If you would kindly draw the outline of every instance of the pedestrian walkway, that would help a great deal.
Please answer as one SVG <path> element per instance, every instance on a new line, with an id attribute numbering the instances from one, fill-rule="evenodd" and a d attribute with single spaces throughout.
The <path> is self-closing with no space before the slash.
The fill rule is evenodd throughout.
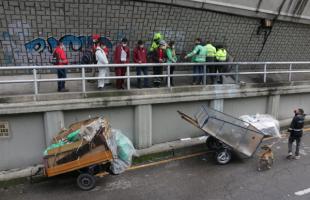
<path id="1" fill-rule="evenodd" d="M 0 92 L 1 96 L 24 95 L 30 95 L 34 94 L 34 88 L 33 83 L 9 83 L 7 84 L 0 84 Z M 39 90 L 39 94 L 57 93 L 57 82 L 38 82 Z M 116 90 L 115 85 L 115 79 L 110 81 L 114 84 L 107 86 L 102 90 L 98 90 L 96 80 L 94 83 L 86 82 L 86 91 L 89 92 L 98 91 L 103 92 Z M 239 82 L 243 83 L 263 83 L 263 75 L 245 75 L 239 76 Z M 82 92 L 82 81 L 66 81 L 66 86 L 69 90 L 70 93 Z M 277 74 L 273 75 L 267 75 L 267 83 L 288 82 L 288 76 L 284 74 Z M 175 77 L 175 87 L 184 86 L 190 86 L 192 82 L 192 77 Z M 1 80 L 29 80 L 33 79 L 33 75 L 19 75 L 15 76 L 0 76 Z M 292 80 L 305 81 L 310 80 L 310 75 L 304 74 L 299 74 L 297 75 L 292 75 Z M 53 79 L 57 78 L 57 74 L 38 74 L 38 79 Z M 235 84 L 234 75 L 230 76 L 224 76 L 224 84 Z M 81 77 L 81 73 L 69 73 L 67 78 L 74 78 Z M 137 89 L 136 79 L 132 79 L 130 83 L 133 90 Z M 176 71 L 175 74 L 182 74 L 191 73 L 191 71 Z M 167 83 L 166 81 L 162 84 L 161 88 L 167 87 Z M 210 84 L 210 78 L 207 78 L 208 84 Z M 150 83 L 152 83 L 152 78 L 150 78 Z M 112 72 L 110 76 L 114 76 Z M 90 74 L 86 75 L 90 77 Z M 127 90 L 127 88 L 124 89 Z"/>

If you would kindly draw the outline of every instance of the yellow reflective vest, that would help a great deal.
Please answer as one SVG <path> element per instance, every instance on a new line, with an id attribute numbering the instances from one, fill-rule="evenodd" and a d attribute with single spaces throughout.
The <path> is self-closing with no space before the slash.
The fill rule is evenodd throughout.
<path id="1" fill-rule="evenodd" d="M 215 56 L 217 61 L 222 61 L 223 62 L 227 60 L 227 51 L 226 50 L 222 48 L 223 49 L 218 49 Z"/>
<path id="2" fill-rule="evenodd" d="M 212 44 L 208 44 L 204 47 L 207 49 L 207 57 L 215 57 L 216 53 L 216 49 Z"/>

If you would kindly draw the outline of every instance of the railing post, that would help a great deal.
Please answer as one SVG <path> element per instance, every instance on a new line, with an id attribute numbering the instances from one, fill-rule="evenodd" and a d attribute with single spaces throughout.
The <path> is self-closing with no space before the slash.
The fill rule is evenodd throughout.
<path id="1" fill-rule="evenodd" d="M 237 63 L 236 67 L 235 78 L 235 84 L 238 84 L 239 82 L 239 66 Z"/>
<path id="2" fill-rule="evenodd" d="M 292 68 L 292 64 L 290 64 L 289 67 L 289 72 L 290 70 L 289 75 L 289 82 L 293 81 L 292 80 L 292 72 L 291 74 Z"/>
<path id="3" fill-rule="evenodd" d="M 82 92 L 84 95 L 85 97 L 86 92 L 86 88 L 85 73 L 85 69 L 83 66 L 82 71 Z"/>
<path id="4" fill-rule="evenodd" d="M 203 85 L 206 85 L 207 83 L 207 78 L 206 77 L 207 69 L 205 64 L 203 67 Z"/>
<path id="5" fill-rule="evenodd" d="M 34 97 L 35 101 L 36 101 L 38 93 L 38 89 L 37 76 L 37 70 L 35 69 L 33 69 L 33 73 L 34 81 L 33 79 L 34 83 L 34 90 L 35 96 Z"/>
<path id="6" fill-rule="evenodd" d="M 130 90 L 130 76 L 129 78 L 130 74 L 130 68 L 131 67 L 127 66 L 127 89 Z"/>
<path id="7" fill-rule="evenodd" d="M 170 75 L 170 65 L 168 65 L 167 68 L 167 76 L 168 74 L 167 80 L 167 84 L 168 88 L 171 88 L 171 84 Z"/>
<path id="8" fill-rule="evenodd" d="M 264 83 L 266 83 L 267 73 L 266 74 L 267 70 L 267 64 L 264 64 Z"/>

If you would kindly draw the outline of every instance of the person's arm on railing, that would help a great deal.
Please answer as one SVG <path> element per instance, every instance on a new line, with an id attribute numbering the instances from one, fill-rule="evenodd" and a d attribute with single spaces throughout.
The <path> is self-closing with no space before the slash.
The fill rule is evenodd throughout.
<path id="1" fill-rule="evenodd" d="M 200 46 L 198 45 L 197 44 L 193 51 L 185 56 L 185 60 L 186 59 L 195 55 L 198 54 L 199 50 L 200 50 Z"/>

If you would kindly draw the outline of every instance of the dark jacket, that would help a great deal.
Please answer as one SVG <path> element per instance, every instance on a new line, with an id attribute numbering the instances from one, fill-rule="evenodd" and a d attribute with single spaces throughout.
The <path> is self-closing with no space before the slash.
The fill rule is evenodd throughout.
<path id="1" fill-rule="evenodd" d="M 291 123 L 290 127 L 289 131 L 290 129 L 291 136 L 296 137 L 301 137 L 302 135 L 303 130 L 302 132 L 302 130 L 304 126 L 304 122 L 305 116 L 300 114 L 296 115 L 295 115 Z"/>

